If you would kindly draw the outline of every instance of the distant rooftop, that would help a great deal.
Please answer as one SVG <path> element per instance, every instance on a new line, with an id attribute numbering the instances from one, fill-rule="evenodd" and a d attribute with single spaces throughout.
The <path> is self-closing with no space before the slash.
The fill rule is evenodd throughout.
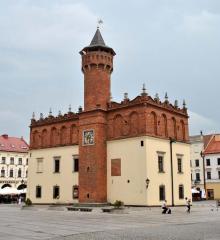
<path id="1" fill-rule="evenodd" d="M 29 149 L 29 147 L 25 140 L 21 137 L 21 138 L 14 137 L 10 137 L 6 134 L 4 134 L 0 136 L 0 151 L 10 152 L 27 153 Z"/>

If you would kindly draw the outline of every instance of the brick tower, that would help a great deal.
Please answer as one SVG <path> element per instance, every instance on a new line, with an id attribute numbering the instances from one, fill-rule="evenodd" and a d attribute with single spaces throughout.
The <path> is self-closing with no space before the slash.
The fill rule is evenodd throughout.
<path id="1" fill-rule="evenodd" d="M 79 202 L 83 203 L 84 202 L 102 203 L 107 202 L 107 150 L 106 146 L 107 132 L 107 105 L 110 100 L 110 86 L 111 84 L 110 79 L 113 68 L 113 58 L 115 54 L 114 50 L 106 45 L 101 35 L 99 28 L 97 30 L 89 46 L 80 51 L 82 58 L 82 71 L 84 74 L 84 111 L 79 116 L 79 155 L 80 159 L 79 170 Z"/>

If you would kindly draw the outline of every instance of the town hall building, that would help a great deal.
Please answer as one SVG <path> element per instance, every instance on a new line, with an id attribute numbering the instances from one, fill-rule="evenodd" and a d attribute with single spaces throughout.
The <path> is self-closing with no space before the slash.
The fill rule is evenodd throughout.
<path id="1" fill-rule="evenodd" d="M 119 199 L 128 205 L 160 205 L 165 198 L 170 205 L 181 205 L 185 203 L 184 197 L 191 197 L 191 188 L 190 151 L 188 127 L 188 116 L 185 101 L 180 108 L 176 100 L 174 105 L 169 102 L 167 93 L 164 100 L 160 100 L 158 95 L 154 97 L 149 96 L 144 86 L 140 95 L 133 99 L 129 99 L 126 93 L 122 102 L 115 102 L 111 100 L 111 74 L 113 70 L 113 59 L 116 54 L 112 48 L 106 45 L 98 27 L 96 32 L 89 46 L 84 47 L 80 52 L 82 60 L 82 71 L 84 75 L 84 107 L 79 109 L 77 113 L 70 111 L 64 115 L 52 116 L 51 112 L 45 119 L 42 115 L 39 120 L 32 118 L 30 128 L 30 153 L 27 197 L 31 199 L 33 203 L 45 204 L 56 203 L 112 203 Z"/>

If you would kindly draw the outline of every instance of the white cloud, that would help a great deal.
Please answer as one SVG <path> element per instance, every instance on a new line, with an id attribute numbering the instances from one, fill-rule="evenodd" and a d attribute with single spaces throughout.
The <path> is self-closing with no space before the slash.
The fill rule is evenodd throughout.
<path id="1" fill-rule="evenodd" d="M 190 133 L 191 135 L 198 134 L 199 134 L 201 130 L 206 134 L 211 133 L 215 133 L 219 128 L 219 124 L 213 120 L 207 117 L 201 115 L 197 113 L 189 111 L 189 115 L 190 117 L 189 121 Z"/>
<path id="2" fill-rule="evenodd" d="M 220 22 L 220 15 L 212 13 L 206 10 L 204 10 L 199 13 L 200 14 L 188 15 L 184 16 L 182 28 L 186 31 L 190 33 L 195 33 L 204 34 L 218 31 Z"/>
<path id="3" fill-rule="evenodd" d="M 8 6 L 7 11 L 0 14 L 0 32 L 1 36 L 0 41 L 0 47 L 16 49 L 44 50 L 63 51 L 70 44 L 72 48 L 76 43 L 81 42 L 82 37 L 87 33 L 89 29 L 94 29 L 94 24 L 96 24 L 97 17 L 88 9 L 86 5 L 79 3 L 67 3 L 39 6 L 40 5 L 35 5 L 21 4 L 19 0 L 15 3 Z"/>

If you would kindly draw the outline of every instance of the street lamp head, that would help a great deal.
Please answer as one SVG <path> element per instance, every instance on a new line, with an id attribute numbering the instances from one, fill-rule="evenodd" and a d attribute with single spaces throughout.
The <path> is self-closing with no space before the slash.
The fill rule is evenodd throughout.
<path id="1" fill-rule="evenodd" d="M 146 188 L 148 188 L 150 181 L 151 180 L 147 178 L 145 181 L 146 181 Z"/>

